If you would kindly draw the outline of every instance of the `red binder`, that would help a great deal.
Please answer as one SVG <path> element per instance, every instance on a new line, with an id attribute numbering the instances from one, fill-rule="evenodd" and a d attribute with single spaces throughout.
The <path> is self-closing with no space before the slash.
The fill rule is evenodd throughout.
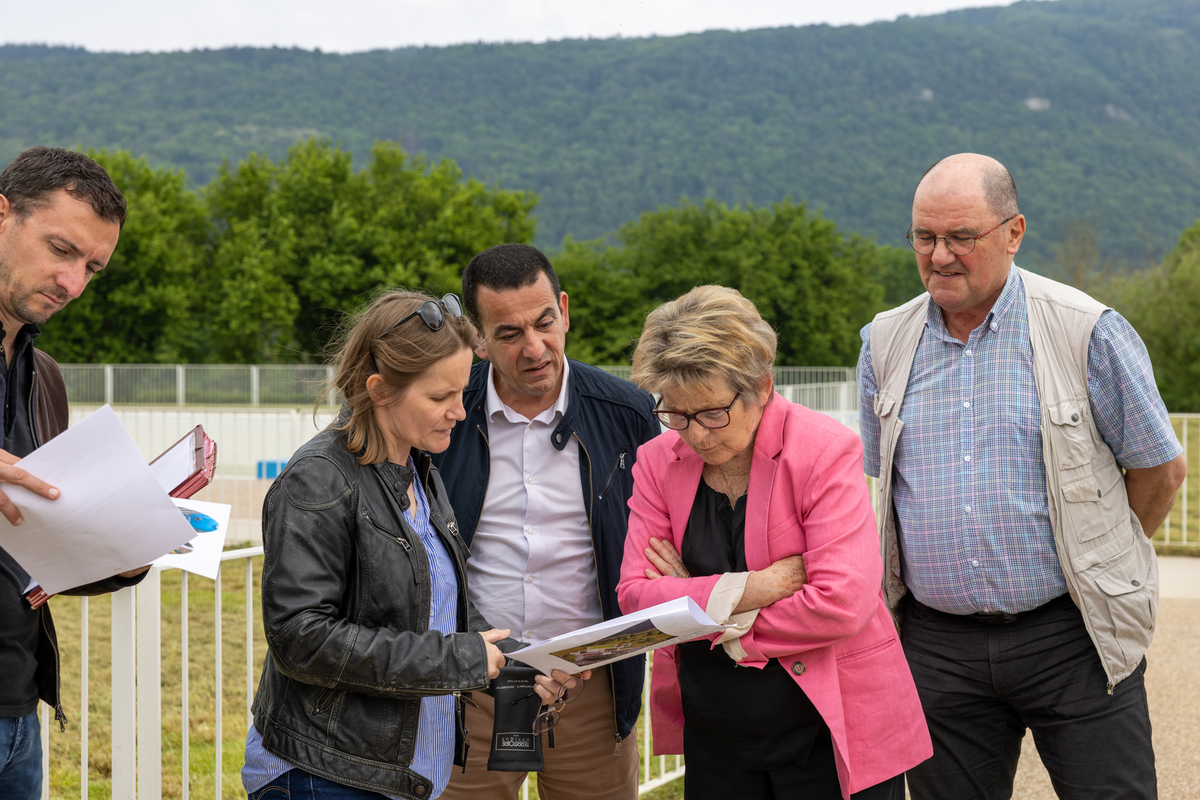
<path id="1" fill-rule="evenodd" d="M 216 464 L 216 444 L 198 424 L 194 429 L 152 461 L 150 467 L 161 484 L 171 497 L 185 499 L 190 497 L 210 483 L 214 477 Z"/>

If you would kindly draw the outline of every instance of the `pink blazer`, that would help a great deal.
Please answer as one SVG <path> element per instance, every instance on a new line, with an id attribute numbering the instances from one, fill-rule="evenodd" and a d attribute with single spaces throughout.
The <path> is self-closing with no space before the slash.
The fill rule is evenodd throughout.
<path id="1" fill-rule="evenodd" d="M 748 656 L 741 664 L 760 667 L 777 658 L 805 691 L 831 730 L 842 793 L 845 797 L 900 773 L 932 756 L 932 746 L 913 680 L 880 588 L 882 565 L 875 521 L 862 470 L 862 447 L 859 437 L 839 423 L 775 394 L 764 410 L 754 447 L 746 511 L 745 546 L 748 568 L 758 571 L 787 556 L 803 554 L 809 582 L 797 594 L 762 609 L 749 632 L 739 640 Z M 703 461 L 672 431 L 641 446 L 633 469 L 634 487 L 618 597 L 625 614 L 686 595 L 704 609 L 719 576 L 647 579 L 643 571 L 650 565 L 644 554 L 650 537 L 670 540 L 679 549 L 702 473 Z M 682 752 L 683 718 L 674 647 L 655 651 L 650 706 L 655 754 Z"/>

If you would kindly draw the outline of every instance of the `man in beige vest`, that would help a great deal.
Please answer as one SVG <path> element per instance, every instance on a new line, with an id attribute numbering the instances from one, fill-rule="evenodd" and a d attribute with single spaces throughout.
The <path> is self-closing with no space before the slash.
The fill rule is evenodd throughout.
<path id="1" fill-rule="evenodd" d="M 1148 536 L 1163 522 L 1187 469 L 1158 392 L 1145 348 L 1125 319 L 1081 292 L 1019 269 L 1013 263 L 1026 227 L 1011 174 L 993 158 L 962 153 L 936 163 L 916 186 L 909 237 L 926 294 L 876 317 L 864 330 L 859 375 L 865 470 L 879 479 L 879 520 L 885 566 L 884 591 L 901 625 L 903 642 L 933 737 L 934 756 L 907 774 L 913 800 L 1010 797 L 1023 736 L 1028 727 L 1060 798 L 1157 798 L 1144 674 L 1157 604 L 1157 567 Z"/>

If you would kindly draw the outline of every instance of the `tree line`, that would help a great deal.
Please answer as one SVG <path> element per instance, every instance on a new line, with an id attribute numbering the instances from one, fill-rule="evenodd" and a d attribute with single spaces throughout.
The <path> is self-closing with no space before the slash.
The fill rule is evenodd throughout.
<path id="1" fill-rule="evenodd" d="M 459 290 L 461 271 L 475 253 L 500 242 L 533 242 L 535 196 L 467 180 L 451 160 L 433 163 L 409 155 L 395 142 L 377 142 L 364 169 L 354 170 L 351 155 L 326 139 L 299 141 L 280 161 L 254 154 L 234 166 L 226 162 L 211 183 L 193 192 L 182 171 L 155 168 L 126 152 L 92 152 L 128 197 L 129 215 L 114 257 L 83 294 L 43 327 L 42 346 L 65 363 L 302 363 L 318 361 L 339 317 L 385 287 L 420 288 L 436 293 Z M 779 363 L 811 365 L 853 364 L 858 345 L 857 331 L 873 314 L 921 291 L 907 251 L 848 234 L 801 203 L 786 200 L 766 208 L 685 202 L 643 215 L 607 237 L 583 241 L 568 239 L 550 254 L 572 301 L 571 354 L 594 363 L 624 363 L 649 310 L 703 282 L 739 287 L 780 331 Z"/>

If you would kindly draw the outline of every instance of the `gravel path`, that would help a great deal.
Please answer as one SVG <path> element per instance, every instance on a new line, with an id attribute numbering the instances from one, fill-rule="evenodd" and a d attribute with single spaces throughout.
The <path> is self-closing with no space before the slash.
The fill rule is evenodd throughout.
<path id="1" fill-rule="evenodd" d="M 1200 558 L 1159 557 L 1162 592 L 1155 638 L 1147 655 L 1148 665 L 1146 679 L 1152 722 L 1160 796 L 1160 800 L 1197 800 L 1200 796 Z M 1056 796 L 1030 737 L 1026 734 L 1023 752 L 1014 787 L 1014 800 L 1055 800 Z"/>

